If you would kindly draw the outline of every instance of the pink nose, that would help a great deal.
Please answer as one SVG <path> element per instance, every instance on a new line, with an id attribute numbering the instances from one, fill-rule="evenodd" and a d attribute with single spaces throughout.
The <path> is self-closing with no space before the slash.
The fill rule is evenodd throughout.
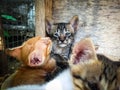
<path id="1" fill-rule="evenodd" d="M 61 42 L 64 42 L 65 38 L 64 34 L 63 36 L 62 34 L 59 39 L 60 39 Z"/>

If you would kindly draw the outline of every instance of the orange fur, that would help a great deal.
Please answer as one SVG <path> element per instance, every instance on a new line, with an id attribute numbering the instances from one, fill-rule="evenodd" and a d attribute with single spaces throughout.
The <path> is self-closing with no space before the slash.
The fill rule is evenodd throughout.
<path id="1" fill-rule="evenodd" d="M 17 59 L 22 62 L 23 65 L 13 74 L 15 74 L 10 83 L 11 83 L 9 87 L 14 86 L 22 85 L 27 84 L 41 84 L 45 82 L 45 79 L 46 75 L 54 70 L 55 70 L 56 66 L 55 60 L 52 58 L 50 58 L 50 55 L 52 43 L 50 39 L 48 37 L 44 38 L 42 38 L 38 36 L 36 37 L 34 37 L 30 39 L 25 42 L 20 46 L 15 48 L 9 49 L 6 50 L 6 53 L 11 56 L 15 57 Z"/>

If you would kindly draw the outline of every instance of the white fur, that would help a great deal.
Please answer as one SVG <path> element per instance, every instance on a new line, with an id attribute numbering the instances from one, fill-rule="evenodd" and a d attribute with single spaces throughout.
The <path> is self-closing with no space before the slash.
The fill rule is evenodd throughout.
<path id="1" fill-rule="evenodd" d="M 68 69 L 64 71 L 60 74 L 54 79 L 47 83 L 40 86 L 41 85 L 24 85 L 11 88 L 6 89 L 9 90 L 73 90 L 73 85 L 72 80 L 71 73 L 69 69 Z"/>

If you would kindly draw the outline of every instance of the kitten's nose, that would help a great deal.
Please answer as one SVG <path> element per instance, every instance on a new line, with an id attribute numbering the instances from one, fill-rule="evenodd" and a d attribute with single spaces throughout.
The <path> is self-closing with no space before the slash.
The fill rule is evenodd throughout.
<path id="1" fill-rule="evenodd" d="M 61 39 L 60 41 L 63 42 L 65 41 Z"/>
<path id="2" fill-rule="evenodd" d="M 65 38 L 65 36 L 63 35 L 60 36 L 60 41 L 63 42 L 64 42 Z"/>

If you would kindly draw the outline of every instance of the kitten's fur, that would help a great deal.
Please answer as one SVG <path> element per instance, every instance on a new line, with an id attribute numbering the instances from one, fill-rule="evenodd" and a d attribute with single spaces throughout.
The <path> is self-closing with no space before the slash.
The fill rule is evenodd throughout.
<path id="1" fill-rule="evenodd" d="M 71 52 L 71 47 L 74 42 L 74 36 L 77 30 L 78 30 L 79 22 L 78 16 L 74 16 L 70 21 L 71 22 L 65 23 L 54 23 L 53 20 L 52 20 L 48 18 L 46 18 L 46 35 L 50 37 L 52 39 L 53 43 L 52 52 L 56 54 L 58 54 L 62 56 L 63 56 L 67 61 Z"/>
<path id="2" fill-rule="evenodd" d="M 106 57 L 102 55 L 97 55 L 95 51 L 95 48 L 92 41 L 88 38 L 82 40 L 76 44 L 75 45 L 73 48 L 71 58 L 69 62 L 70 68 L 66 69 L 68 70 L 63 72 L 54 79 L 47 83 L 42 86 L 35 86 L 37 85 L 15 87 L 15 89 L 13 90 L 19 90 L 19 88 L 22 89 L 29 87 L 34 88 L 32 89 L 37 88 L 39 89 L 44 87 L 45 88 L 47 88 L 47 89 L 44 90 L 58 90 L 60 85 L 60 90 L 118 90 L 120 89 L 120 62 L 111 61 Z M 57 87 L 55 87 L 55 83 L 58 83 L 57 85 Z M 49 85 L 54 87 L 50 87 L 48 88 Z M 71 80 L 70 76 L 71 77 L 73 78 Z M 69 89 L 68 88 L 64 88 L 67 87 L 69 87 Z M 64 85 L 67 85 L 65 87 L 64 86 Z M 66 78 L 68 79 L 63 79 Z M 69 75 L 70 77 L 68 77 Z M 54 83 L 52 83 L 53 81 Z M 61 82 L 59 83 L 57 82 Z M 75 86 L 72 86 L 73 85 Z"/>
<path id="3" fill-rule="evenodd" d="M 70 67 L 73 75 L 73 81 L 75 89 L 73 90 L 119 90 L 120 86 L 120 62 L 117 62 L 113 61 L 105 56 L 104 55 L 96 54 L 94 45 L 93 44 L 91 40 L 87 39 L 83 40 L 80 40 L 82 41 L 78 43 L 74 46 L 72 54 L 72 60 L 71 58 L 72 63 Z"/>
<path id="4" fill-rule="evenodd" d="M 51 81 L 45 84 L 40 86 L 38 85 L 27 85 L 23 86 L 25 85 L 21 86 L 20 86 L 8 89 L 6 90 L 73 90 L 73 85 L 72 81 L 71 83 L 72 79 L 69 69 L 68 69 L 64 71 L 60 74 L 58 74 L 60 75 Z"/>

